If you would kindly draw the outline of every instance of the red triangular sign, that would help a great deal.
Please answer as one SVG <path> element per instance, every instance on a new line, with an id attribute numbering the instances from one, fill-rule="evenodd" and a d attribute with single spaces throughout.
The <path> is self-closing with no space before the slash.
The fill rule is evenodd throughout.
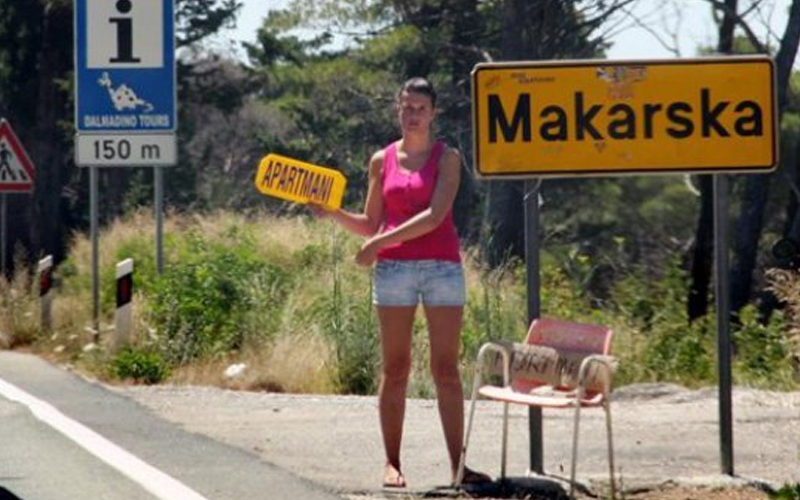
<path id="1" fill-rule="evenodd" d="M 8 122 L 4 119 L 0 119 L 0 192 L 29 192 L 33 190 L 33 181 L 35 174 L 35 168 L 18 138 Z"/>

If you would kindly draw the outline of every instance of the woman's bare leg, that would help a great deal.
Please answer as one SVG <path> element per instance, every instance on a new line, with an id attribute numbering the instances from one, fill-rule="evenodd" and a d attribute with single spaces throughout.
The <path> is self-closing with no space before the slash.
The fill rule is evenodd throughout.
<path id="1" fill-rule="evenodd" d="M 425 312 L 428 323 L 431 349 L 430 366 L 437 393 L 438 407 L 443 428 L 450 461 L 453 478 L 455 478 L 459 461 L 463 437 L 464 404 L 463 393 L 458 365 L 458 361 L 463 312 L 463 306 L 425 306 Z"/>
<path id="2" fill-rule="evenodd" d="M 411 365 L 412 332 L 416 306 L 377 306 L 381 335 L 382 373 L 379 389 L 379 409 L 380 421 L 387 461 L 384 480 L 386 486 L 405 487 L 405 480 L 402 475 L 400 456 L 407 386 Z"/>

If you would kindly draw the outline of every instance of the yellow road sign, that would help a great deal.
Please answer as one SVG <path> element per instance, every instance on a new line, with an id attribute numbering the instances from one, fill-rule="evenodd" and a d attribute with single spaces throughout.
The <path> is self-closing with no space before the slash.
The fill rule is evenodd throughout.
<path id="1" fill-rule="evenodd" d="M 255 180 L 256 188 L 263 194 L 299 203 L 315 203 L 333 209 L 337 209 L 341 206 L 346 184 L 346 179 L 342 173 L 338 171 L 275 154 L 269 154 L 261 160 Z"/>
<path id="2" fill-rule="evenodd" d="M 776 101 L 773 60 L 764 56 L 730 56 L 732 57 L 642 61 L 613 61 L 607 60 L 499 63 L 478 64 L 472 72 L 473 151 L 476 174 L 483 177 L 568 176 L 647 173 L 743 171 L 766 172 L 774 168 L 778 161 Z"/>

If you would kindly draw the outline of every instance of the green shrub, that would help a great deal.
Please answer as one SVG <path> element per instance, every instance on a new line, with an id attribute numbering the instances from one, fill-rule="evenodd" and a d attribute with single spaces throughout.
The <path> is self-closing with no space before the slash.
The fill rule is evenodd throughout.
<path id="1" fill-rule="evenodd" d="M 115 264 L 129 258 L 134 259 L 135 290 L 146 293 L 150 293 L 150 286 L 155 282 L 157 277 L 155 253 L 155 248 L 152 235 L 142 234 L 131 239 L 120 242 L 114 253 L 115 257 Z M 104 290 L 104 296 L 114 298 L 116 295 L 115 280 L 109 280 L 109 288 Z M 164 246 L 165 248 L 165 253 L 168 253 L 168 242 L 171 238 L 165 238 Z"/>
<path id="2" fill-rule="evenodd" d="M 464 319 L 462 331 L 462 346 L 461 357 L 464 365 L 471 368 L 480 347 L 487 341 L 510 340 L 521 341 L 525 334 L 527 314 L 524 281 L 520 273 L 520 268 L 525 269 L 518 263 L 508 263 L 493 270 L 483 268 L 479 269 L 479 286 L 468 290 L 464 313 Z"/>
<path id="3" fill-rule="evenodd" d="M 224 353 L 241 348 L 247 336 L 270 334 L 270 324 L 257 325 L 253 318 L 253 311 L 259 311 L 255 317 L 268 320 L 279 316 L 266 312 L 280 310 L 290 284 L 290 275 L 286 270 L 261 259 L 251 239 L 240 229 L 231 229 L 225 242 L 212 242 L 196 231 L 190 232 L 183 243 L 180 255 L 155 282 L 148 303 L 150 318 L 159 335 L 159 343 L 168 360 L 180 364 L 186 363 L 197 357 Z"/>
<path id="4" fill-rule="evenodd" d="M 759 321 L 758 312 L 755 306 L 748 305 L 739 312 L 739 324 L 733 334 L 735 342 L 735 362 L 734 366 L 737 382 L 755 386 L 789 388 L 793 380 L 793 370 L 790 341 L 784 332 L 788 329 L 787 323 L 781 311 L 776 312 L 769 323 L 765 325 Z"/>
<path id="5" fill-rule="evenodd" d="M 769 496 L 776 500 L 800 500 L 800 483 L 789 484 L 787 483 L 779 489 Z"/>
<path id="6" fill-rule="evenodd" d="M 373 394 L 378 387 L 379 346 L 377 320 L 371 301 L 371 290 L 368 277 L 363 275 L 361 270 L 354 267 L 341 265 L 344 256 L 340 245 L 334 245 L 331 257 L 327 257 L 319 247 L 310 247 L 300 253 L 302 259 L 314 252 L 316 262 L 334 261 L 325 273 L 313 269 L 301 275 L 297 281 L 305 284 L 304 289 L 295 292 L 310 294 L 314 299 L 310 306 L 293 320 L 300 323 L 311 325 L 334 344 L 336 358 L 336 385 L 342 394 Z"/>
<path id="7" fill-rule="evenodd" d="M 133 347 L 126 347 L 115 355 L 111 363 L 111 368 L 113 376 L 119 379 L 126 380 L 133 380 L 137 382 L 148 384 L 156 384 L 166 379 L 170 373 L 170 368 L 160 353 L 151 350 L 147 350 Z"/>
<path id="8" fill-rule="evenodd" d="M 134 258 L 136 291 L 143 300 L 135 304 L 136 347 L 122 352 L 101 373 L 142 381 L 162 380 L 172 367 L 204 357 L 224 356 L 245 346 L 244 354 L 272 349 L 275 345 L 301 338 L 317 338 L 336 355 L 320 356 L 319 362 L 333 365 L 325 372 L 340 393 L 371 394 L 377 389 L 380 359 L 378 321 L 370 299 L 369 272 L 351 263 L 362 240 L 323 222 L 265 216 L 251 219 L 234 214 L 177 216 L 165 241 L 165 273 L 156 276 L 152 227 L 143 226 L 150 216 L 120 221 L 101 234 L 101 303 L 106 323 L 113 309 L 114 263 L 128 257 Z M 540 273 L 541 315 L 608 325 L 616 331 L 612 353 L 621 360 L 615 384 L 667 381 L 694 387 L 716 383 L 716 328 L 713 309 L 707 317 L 690 324 L 687 315 L 688 278 L 677 257 L 656 267 L 625 262 L 624 239 L 618 239 L 616 253 L 592 251 L 587 243 L 547 243 L 541 253 Z M 460 359 L 467 390 L 478 349 L 487 340 L 523 340 L 527 326 L 528 306 L 526 266 L 517 260 L 495 269 L 483 268 L 478 257 L 465 260 L 468 283 Z M 800 303 L 796 275 L 773 275 L 773 289 L 786 305 L 786 313 L 776 313 L 769 325 L 760 324 L 752 307 L 744 309 L 732 333 L 735 339 L 734 380 L 738 383 L 793 389 L 792 364 L 798 359 Z M 18 340 L 37 342 L 37 302 L 27 279 L 0 289 L 0 324 Z M 90 303 L 89 242 L 78 237 L 68 259 L 57 267 L 57 303 Z M 427 365 L 429 342 L 422 311 L 415 320 L 410 392 L 421 397 L 433 394 Z M 75 338 L 72 355 L 79 358 L 90 310 L 68 305 L 55 322 L 59 338 Z"/>

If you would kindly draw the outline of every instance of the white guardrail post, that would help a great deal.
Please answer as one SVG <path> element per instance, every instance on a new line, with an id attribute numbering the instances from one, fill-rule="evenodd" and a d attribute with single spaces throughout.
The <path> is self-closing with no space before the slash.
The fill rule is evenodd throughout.
<path id="1" fill-rule="evenodd" d="M 41 329 L 45 332 L 50 332 L 52 328 L 52 295 L 51 291 L 53 284 L 53 258 L 51 254 L 39 260 L 37 271 L 38 275 L 40 306 L 40 323 Z"/>
<path id="2" fill-rule="evenodd" d="M 133 259 L 129 258 L 123 261 L 118 263 L 116 267 L 116 301 L 115 324 L 112 337 L 111 348 L 113 351 L 131 340 L 132 332 L 132 304 L 133 282 L 133 271 L 134 263 Z"/>

